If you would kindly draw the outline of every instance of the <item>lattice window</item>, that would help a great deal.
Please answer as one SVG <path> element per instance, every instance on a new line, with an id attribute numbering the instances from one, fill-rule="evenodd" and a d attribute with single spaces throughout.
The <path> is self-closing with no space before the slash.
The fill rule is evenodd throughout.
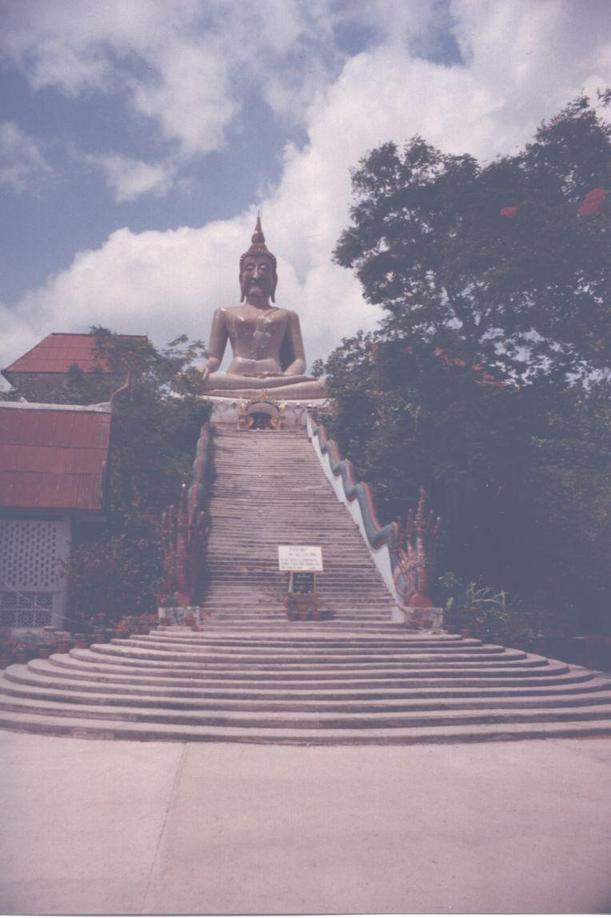
<path id="1" fill-rule="evenodd" d="M 8 591 L 4 590 L 0 594 L 0 626 L 9 627 L 44 627 L 51 624 L 53 603 L 53 592 Z"/>
<path id="2" fill-rule="evenodd" d="M 57 552 L 60 547 L 61 533 L 57 523 L 44 521 L 28 520 L 0 520 L 0 586 L 39 590 L 57 588 L 62 578 L 62 564 Z"/>

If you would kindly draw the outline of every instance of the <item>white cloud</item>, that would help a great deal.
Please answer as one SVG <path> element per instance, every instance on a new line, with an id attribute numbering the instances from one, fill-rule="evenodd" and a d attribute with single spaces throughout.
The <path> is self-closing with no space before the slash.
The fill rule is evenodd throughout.
<path id="1" fill-rule="evenodd" d="M 401 11 L 420 7 L 401 3 L 391 8 L 379 3 L 377 9 L 399 9 L 400 42 L 390 27 L 388 11 L 375 46 L 349 59 L 335 80 L 321 80 L 303 115 L 309 141 L 303 149 L 287 146 L 280 185 L 262 201 L 264 226 L 270 246 L 279 258 L 280 278 L 277 302 L 300 310 L 309 359 L 326 354 L 342 337 L 375 325 L 381 312 L 363 302 L 358 283 L 349 272 L 331 263 L 331 252 L 349 218 L 350 190 L 349 169 L 371 148 L 391 138 L 400 144 L 418 132 L 448 152 L 469 152 L 488 159 L 526 142 L 542 118 L 552 116 L 584 86 L 591 91 L 598 80 L 609 79 L 609 44 L 605 42 L 605 3 L 594 0 L 578 5 L 560 0 L 476 0 L 454 0 L 451 9 L 466 65 L 448 67 L 410 56 L 404 39 L 414 25 Z M 239 254 L 247 247 L 255 214 L 250 211 L 223 222 L 165 232 L 134 233 L 126 228 L 113 233 L 100 249 L 78 254 L 71 266 L 17 304 L 16 315 L 33 329 L 30 345 L 50 330 L 78 330 L 96 322 L 109 325 L 120 331 L 147 332 L 160 344 L 182 331 L 206 338 L 214 307 L 238 302 L 237 270 Z M 265 34 L 265 41 L 292 48 L 303 27 L 293 21 Z M 183 132 L 183 143 L 204 144 L 192 125 Z M 194 4 L 180 5 L 183 18 L 193 14 Z M 171 85 L 169 64 L 164 70 L 164 87 Z M 17 356 L 13 348 L 3 355 L 5 362 Z M 249 29 L 251 7 L 241 27 Z M 264 40 L 256 36 L 252 42 L 259 48 Z M 242 45 L 248 37 L 240 32 Z"/>
<path id="2" fill-rule="evenodd" d="M 5 121 L 0 124 L 0 184 L 7 186 L 18 192 L 22 192 L 28 187 L 35 185 L 43 178 L 48 176 L 52 171 L 37 143 L 22 130 L 13 121 Z"/>
<path id="3" fill-rule="evenodd" d="M 123 78 L 125 61 L 132 55 L 152 64 L 155 50 L 184 30 L 194 27 L 200 12 L 200 3 L 195 0 L 173 0 L 170 12 L 166 0 L 99 0 L 95 4 L 78 0 L 22 0 L 15 4 L 5 4 L 4 25 L 0 46 L 3 56 L 19 67 L 34 88 L 55 86 L 67 94 L 76 95 L 84 91 L 104 91 L 118 86 Z"/>
<path id="4" fill-rule="evenodd" d="M 249 246 L 255 218 L 254 211 L 232 221 L 219 221 L 199 229 L 183 227 L 175 231 L 134 233 L 125 228 L 114 232 L 100 249 L 78 253 L 69 269 L 51 278 L 46 285 L 23 298 L 18 309 L 20 325 L 19 344 L 31 346 L 49 331 L 81 331 L 93 324 L 102 324 L 121 332 L 148 333 L 161 345 L 184 331 L 192 337 L 207 338 L 213 313 L 220 304 L 235 305 L 239 302 L 238 269 L 239 256 Z M 282 257 L 281 226 L 274 226 L 268 233 L 269 244 L 279 256 L 279 276 L 278 303 L 300 308 L 308 356 L 313 359 L 347 330 L 351 315 L 357 314 L 360 295 L 352 276 L 336 267 L 323 265 L 309 272 L 302 282 L 291 265 Z M 0 346 L 0 364 L 5 365 L 17 357 L 15 340 L 7 339 Z"/>
<path id="5" fill-rule="evenodd" d="M 202 155 L 223 146 L 229 124 L 240 115 L 239 91 L 247 86 L 284 82 L 292 86 L 301 111 L 305 91 L 314 92 L 319 85 L 310 78 L 310 67 L 321 69 L 330 30 L 323 27 L 327 3 L 319 0 L 310 6 L 297 0 L 267 0 L 262 4 L 246 4 L 239 0 L 218 0 L 206 3 L 196 0 L 128 0 L 97 0 L 96 4 L 72 0 L 25 0 L 8 6 L 0 46 L 0 53 L 20 70 L 34 88 L 53 87 L 72 97 L 91 92 L 123 93 L 131 109 L 155 121 L 163 137 L 174 144 L 182 156 Z M 281 96 L 278 90 L 269 94 L 273 104 Z M 295 65 L 290 56 L 296 54 L 299 58 Z M 284 98 L 276 104 L 287 107 Z"/>
<path id="6" fill-rule="evenodd" d="M 206 154 L 223 146 L 227 128 L 239 111 L 239 104 L 231 93 L 227 62 L 221 43 L 213 40 L 192 43 L 173 42 L 159 52 L 156 59 L 159 67 L 159 77 L 153 81 L 132 82 L 132 103 L 138 112 L 156 120 L 164 138 L 178 141 L 182 155 Z"/>
<path id="7" fill-rule="evenodd" d="M 371 0 L 367 3 L 338 5 L 330 0 L 267 0 L 257 5 L 235 0 L 172 0 L 171 11 L 166 0 L 97 0 L 96 4 L 73 0 L 22 0 L 6 6 L 0 54 L 19 67 L 35 89 L 52 86 L 73 97 L 86 92 L 122 93 L 134 111 L 155 121 L 161 134 L 183 156 L 201 155 L 224 146 L 229 125 L 239 117 L 245 87 L 257 87 L 277 114 L 307 121 L 310 106 L 346 58 L 334 42 L 335 29 L 367 29 L 375 49 L 365 53 L 366 58 L 396 60 L 397 80 L 413 73 L 408 49 L 415 38 L 425 42 L 433 22 L 438 22 L 440 6 L 431 0 Z M 449 10 L 456 23 L 456 35 L 471 78 L 510 120 L 524 110 L 554 110 L 590 75 L 582 72 L 587 58 L 593 74 L 604 74 L 609 67 L 608 0 L 583 0 L 578 9 L 571 0 L 452 0 Z M 435 119 L 440 97 L 435 86 L 415 79 L 412 86 Z M 385 84 L 384 106 L 388 103 L 392 77 L 386 65 L 376 75 L 376 85 Z M 466 98 L 460 89 L 450 95 Z"/>
<path id="8" fill-rule="evenodd" d="M 118 203 L 130 202 L 142 194 L 153 193 L 160 195 L 166 194 L 170 190 L 174 174 L 174 169 L 170 163 L 149 163 L 117 155 L 103 155 L 95 156 L 91 155 L 86 158 L 89 162 L 102 168 L 105 174 L 107 183 L 113 192 L 115 199 Z"/>
<path id="9" fill-rule="evenodd" d="M 609 24 L 609 5 L 607 0 L 583 0 L 578 4 L 568 0 L 484 0 L 453 0 L 452 8 L 457 20 L 456 34 L 474 79 L 478 84 L 487 86 L 499 102 L 497 121 L 503 137 L 515 137 L 514 143 L 520 143 L 539 120 L 555 113 L 591 81 L 592 75 L 610 81 L 611 75 L 611 46 Z"/>

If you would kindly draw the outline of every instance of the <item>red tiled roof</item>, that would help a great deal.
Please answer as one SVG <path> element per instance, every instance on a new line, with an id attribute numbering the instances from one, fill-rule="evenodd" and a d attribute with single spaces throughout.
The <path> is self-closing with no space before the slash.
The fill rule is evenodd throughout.
<path id="1" fill-rule="evenodd" d="M 102 510 L 103 484 L 110 439 L 111 416 L 110 412 L 98 412 L 75 409 L 5 407 L 0 405 L 0 507 L 78 510 Z"/>
<path id="2" fill-rule="evenodd" d="M 12 373 L 48 373 L 65 374 L 71 365 L 76 364 L 85 372 L 90 372 L 96 369 L 109 370 L 105 359 L 94 354 L 95 346 L 95 337 L 89 334 L 76 334 L 52 333 L 15 361 L 2 372 L 6 375 Z M 120 335 L 120 340 L 125 341 L 130 340 L 146 343 L 146 336 L 136 336 Z"/>

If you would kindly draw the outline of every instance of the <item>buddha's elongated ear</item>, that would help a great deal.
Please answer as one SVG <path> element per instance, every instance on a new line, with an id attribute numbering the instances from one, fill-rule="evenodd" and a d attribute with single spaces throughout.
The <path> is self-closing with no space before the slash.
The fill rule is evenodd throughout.
<path id="1" fill-rule="evenodd" d="M 270 295 L 271 301 L 275 303 L 275 293 L 278 281 L 277 272 L 274 270 L 272 275 L 271 282 Z"/>
<path id="2" fill-rule="evenodd" d="M 246 294 L 244 286 L 244 281 L 242 272 L 240 269 L 239 276 L 239 283 L 241 295 L 240 302 L 244 302 L 246 298 Z"/>

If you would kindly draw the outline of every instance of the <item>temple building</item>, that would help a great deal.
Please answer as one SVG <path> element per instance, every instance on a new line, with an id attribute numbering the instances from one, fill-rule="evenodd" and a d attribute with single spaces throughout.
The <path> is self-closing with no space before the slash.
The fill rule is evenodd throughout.
<path id="1" fill-rule="evenodd" d="M 51 396 L 65 387 L 71 369 L 76 367 L 86 374 L 96 373 L 108 398 L 117 384 L 117 378 L 102 355 L 97 354 L 95 338 L 89 334 L 52 333 L 2 371 L 3 375 L 28 401 L 0 401 L 0 626 L 14 628 L 60 627 L 65 624 L 67 595 L 66 568 L 71 546 L 86 527 L 102 525 L 105 519 L 111 426 L 111 407 L 109 402 L 94 405 L 52 404 L 32 400 Z M 146 336 L 120 336 L 125 341 L 147 342 Z"/>
<path id="2" fill-rule="evenodd" d="M 71 546 L 83 526 L 98 525 L 104 522 L 111 424 L 111 406 L 69 406 L 0 402 L 0 626 L 20 628 L 62 627 L 66 612 L 66 568 Z"/>
<path id="3" fill-rule="evenodd" d="M 97 373 L 108 380 L 108 397 L 116 386 L 117 380 L 104 355 L 96 351 L 96 337 L 87 333 L 51 333 L 10 365 L 1 371 L 6 380 L 30 401 L 44 401 L 45 394 L 66 385 L 70 369 L 76 367 L 86 374 Z M 139 335 L 119 335 L 116 340 L 125 343 L 134 343 L 137 347 L 147 343 L 147 337 Z"/>

